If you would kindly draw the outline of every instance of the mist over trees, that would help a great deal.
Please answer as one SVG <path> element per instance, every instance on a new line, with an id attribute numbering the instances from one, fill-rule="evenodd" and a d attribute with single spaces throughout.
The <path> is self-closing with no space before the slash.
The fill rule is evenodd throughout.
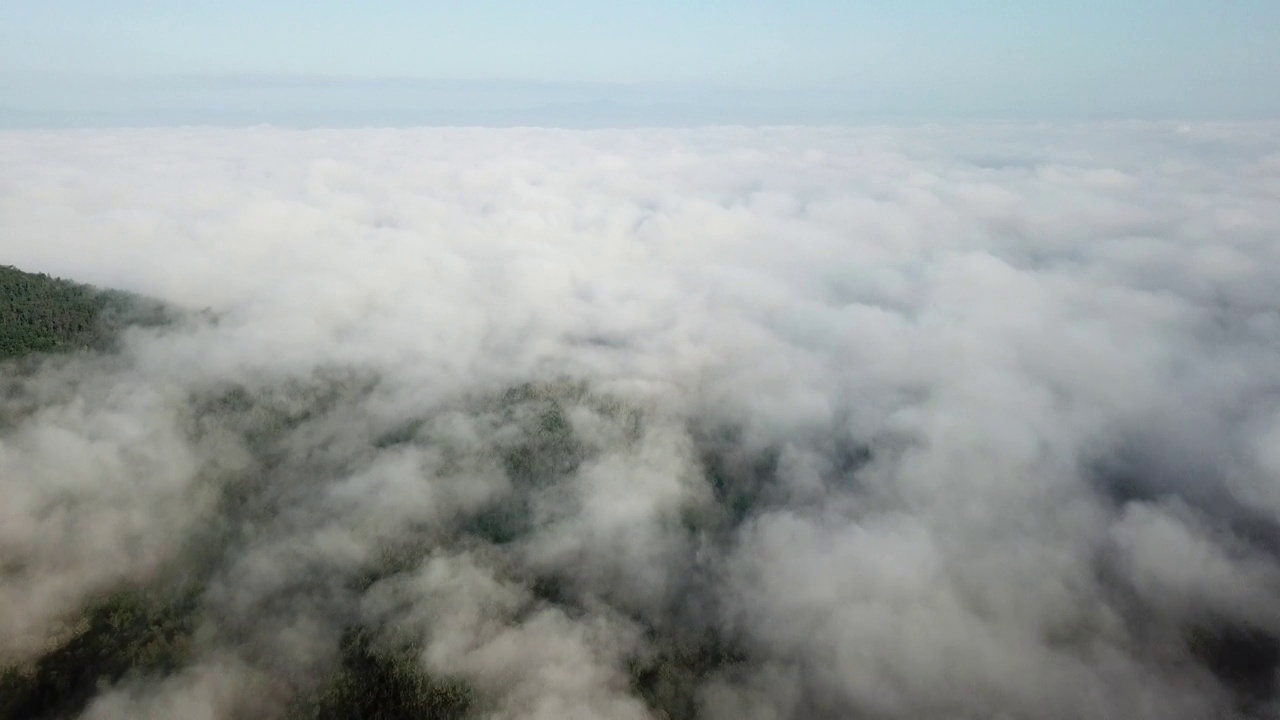
<path id="1" fill-rule="evenodd" d="M 105 584 L 84 595 L 81 607 L 58 620 L 36 649 L 0 670 L 0 718 L 54 718 L 79 716 L 101 692 L 156 677 L 180 676 L 210 643 L 262 643 L 252 626 L 263 619 L 219 607 L 218 584 L 230 581 L 244 543 L 306 499 L 353 458 L 291 458 L 289 444 L 295 434 L 342 431 L 333 425 L 358 419 L 352 410 L 377 387 L 377 377 L 334 370 L 305 381 L 252 391 L 232 385 L 189 400 L 193 433 L 232 433 L 251 457 L 235 473 L 204 479 L 212 486 L 211 513 L 193 528 L 170 559 L 141 578 Z M 283 612 L 299 612 L 298 602 L 318 606 L 330 646 L 298 668 L 261 647 L 261 671 L 276 674 L 273 687 L 235 713 L 284 718 L 463 718 L 476 706 L 475 691 L 463 678 L 429 672 L 420 665 L 422 642 L 362 615 L 360 597 L 412 573 L 440 542 L 508 546 L 527 537 L 539 523 L 538 490 L 564 483 L 588 458 L 601 452 L 576 434 L 566 413 L 587 412 L 617 434 L 617 443 L 638 444 L 642 431 L 640 411 L 574 383 L 523 384 L 471 402 L 469 411 L 496 432 L 491 446 L 460 449 L 431 431 L 440 418 L 420 417 L 359 436 L 362 454 L 410 448 L 457 454 L 458 472 L 491 458 L 511 484 L 511 492 L 444 530 L 404 527 L 376 534 L 368 556 L 331 563 L 321 557 L 260 604 L 284 603 Z M 62 351 L 111 352 L 119 333 L 133 323 L 156 322 L 158 307 L 153 301 L 9 268 L 5 279 L 15 306 L 0 332 L 21 340 L 6 369 L 17 372 L 24 355 Z M 696 681 L 733 657 L 710 629 L 662 639 L 663 628 L 649 627 L 647 632 L 664 641 L 659 650 L 630 658 L 630 690 L 665 717 L 694 717 Z M 549 573 L 519 578 L 532 584 L 523 613 L 545 604 L 574 613 L 586 611 L 571 579 Z M 180 316 L 173 308 L 159 308 L 170 321 Z M 6 577 L 23 574 L 24 567 L 7 567 Z M 687 518 L 691 529 L 709 518 Z"/>
<path id="2" fill-rule="evenodd" d="M 0 388 L 0 718 L 567 718 L 740 720 L 1173 719 L 1277 717 L 1280 644 L 1280 269 L 1273 241 L 1280 229 L 1280 136 L 1271 124 L 1112 124 L 1079 125 L 574 131 L 454 129 L 318 131 L 192 129 L 0 134 L 0 249 L 7 263 Z M 29 273 L 56 266 L 71 282 Z"/>

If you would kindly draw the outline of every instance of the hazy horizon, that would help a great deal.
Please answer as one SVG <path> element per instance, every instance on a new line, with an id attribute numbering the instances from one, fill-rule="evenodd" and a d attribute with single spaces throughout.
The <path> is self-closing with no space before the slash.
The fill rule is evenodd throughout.
<path id="1" fill-rule="evenodd" d="M 157 6 L 135 0 L 38 2 L 18 0 L 0 8 L 0 128 L 275 124 L 289 126 L 535 125 L 565 127 L 860 124 L 871 122 L 1134 119 L 1253 120 L 1280 117 L 1280 5 L 1259 0 L 1102 3 L 915 2 L 887 6 L 814 0 L 785 4 L 737 2 L 630 4 L 560 0 L 532 8 L 507 0 L 493 0 L 456 7 L 392 0 L 356 6 L 283 0 L 267 4 L 178 2 Z"/>

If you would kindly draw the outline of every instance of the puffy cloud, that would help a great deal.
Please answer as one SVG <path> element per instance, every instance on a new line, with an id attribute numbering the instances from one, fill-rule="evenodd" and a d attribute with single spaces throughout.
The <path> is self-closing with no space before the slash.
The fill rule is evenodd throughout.
<path id="1" fill-rule="evenodd" d="M 1273 125 L 1119 125 L 601 131 L 444 129 L 311 131 L 208 129 L 0 133 L 0 247 L 7 262 L 213 310 L 217 319 L 129 333 L 118 356 L 56 359 L 9 374 L 0 439 L 0 656 L 30 659 L 64 619 L 116 585 L 199 579 L 191 655 L 177 670 L 126 679 L 88 705 L 90 717 L 271 714 L 333 665 L 344 631 L 371 627 L 382 643 L 412 646 L 422 669 L 469 683 L 480 715 L 570 717 L 1249 717 L 1271 706 L 1280 654 L 1280 494 L 1276 443 L 1280 401 L 1280 128 Z"/>

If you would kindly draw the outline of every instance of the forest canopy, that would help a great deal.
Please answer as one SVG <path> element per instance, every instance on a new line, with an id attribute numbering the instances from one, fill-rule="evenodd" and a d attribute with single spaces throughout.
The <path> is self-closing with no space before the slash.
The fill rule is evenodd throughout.
<path id="1" fill-rule="evenodd" d="M 121 328 L 130 324 L 155 324 L 165 321 L 166 311 L 162 304 L 125 292 L 101 289 L 41 273 L 26 272 L 11 266 L 0 266 L 0 359 L 18 357 L 32 353 L 44 353 L 83 349 L 105 349 Z"/>

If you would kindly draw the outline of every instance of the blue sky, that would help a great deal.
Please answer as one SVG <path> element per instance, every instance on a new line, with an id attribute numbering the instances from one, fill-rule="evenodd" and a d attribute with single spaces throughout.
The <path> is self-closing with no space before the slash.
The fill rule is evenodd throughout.
<path id="1" fill-rule="evenodd" d="M 712 0 L 644 3 L 574 0 L 449 2 L 289 0 L 3 0 L 0 11 L 0 124 L 59 125 L 281 122 L 304 124 L 650 124 L 716 122 L 855 122 L 868 119 L 1247 118 L 1280 116 L 1280 2 L 1265 0 L 1153 0 L 1050 2 L 1031 0 L 922 0 L 897 2 Z"/>

